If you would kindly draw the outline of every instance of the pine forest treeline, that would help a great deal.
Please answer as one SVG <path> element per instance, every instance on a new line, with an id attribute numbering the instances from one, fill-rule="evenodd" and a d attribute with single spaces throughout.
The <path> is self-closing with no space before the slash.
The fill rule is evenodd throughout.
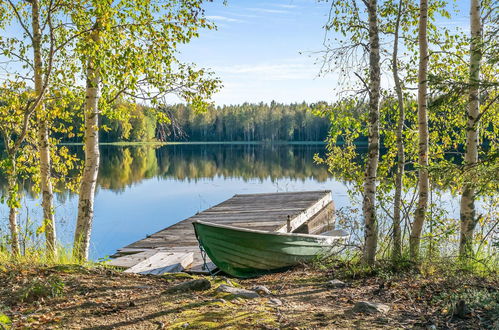
<path id="1" fill-rule="evenodd" d="M 136 141 L 204 141 L 208 142 L 219 141 L 324 141 L 327 136 L 330 124 L 327 118 L 314 115 L 313 109 L 318 106 L 305 103 L 284 104 L 275 102 L 254 104 L 250 103 L 212 107 L 203 113 L 197 112 L 187 105 L 181 104 L 160 107 L 160 111 L 164 112 L 171 120 L 166 123 L 157 121 L 155 112 L 150 107 L 134 104 L 120 104 L 116 107 L 127 107 L 131 114 L 128 118 L 122 119 L 103 117 L 102 122 L 106 128 L 100 132 L 100 142 Z M 81 142 L 81 138 L 76 135 L 74 138 L 61 140 L 65 142 Z"/>

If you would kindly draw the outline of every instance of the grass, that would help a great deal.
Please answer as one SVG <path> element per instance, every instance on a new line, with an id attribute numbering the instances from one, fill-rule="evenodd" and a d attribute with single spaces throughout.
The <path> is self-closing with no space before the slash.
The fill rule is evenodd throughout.
<path id="1" fill-rule="evenodd" d="M 6 249 L 0 247 L 0 270 L 7 268 L 27 267 L 52 266 L 71 265 L 80 264 L 73 256 L 71 248 L 60 245 L 57 246 L 55 258 L 49 256 L 43 248 L 35 247 L 27 248 L 22 255 L 14 256 Z M 89 261 L 82 266 L 91 267 L 97 264 L 93 262 Z"/>
<path id="2" fill-rule="evenodd" d="M 43 279 L 37 277 L 33 278 L 18 290 L 17 295 L 17 299 L 21 302 L 32 302 L 37 301 L 42 299 L 51 298 L 62 296 L 64 290 L 65 284 L 59 276 L 55 275 L 52 275 Z"/>

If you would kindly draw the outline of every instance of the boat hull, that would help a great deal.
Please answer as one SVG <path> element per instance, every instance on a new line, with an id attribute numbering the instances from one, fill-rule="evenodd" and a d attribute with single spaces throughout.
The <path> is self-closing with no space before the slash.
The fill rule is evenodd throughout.
<path id="1" fill-rule="evenodd" d="M 341 242 L 346 236 L 325 236 L 268 232 L 231 227 L 198 221 L 193 223 L 198 241 L 212 261 L 219 269 L 232 276 L 245 278 L 257 276 L 282 270 L 301 263 L 308 262 L 329 256 L 339 251 Z"/>

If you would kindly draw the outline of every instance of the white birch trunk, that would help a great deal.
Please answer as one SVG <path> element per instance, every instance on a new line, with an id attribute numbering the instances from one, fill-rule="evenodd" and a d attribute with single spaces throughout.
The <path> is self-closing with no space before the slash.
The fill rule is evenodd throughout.
<path id="1" fill-rule="evenodd" d="M 480 62 L 482 57 L 481 50 L 481 42 L 482 26 L 480 12 L 480 0 L 471 0 L 470 17 L 471 34 L 470 51 L 469 101 L 467 117 L 466 134 L 465 166 L 469 168 L 477 164 L 478 160 L 479 130 L 479 125 L 478 121 L 480 104 L 479 98 Z M 459 249 L 460 256 L 464 257 L 472 255 L 473 251 L 473 235 L 477 220 L 475 214 L 475 190 L 471 182 L 466 182 L 463 189 L 460 204 L 461 235 Z"/>
<path id="2" fill-rule="evenodd" d="M 405 161 L 405 157 L 403 137 L 403 131 L 405 116 L 404 102 L 403 97 L 402 88 L 398 71 L 398 64 L 397 60 L 398 52 L 399 35 L 400 25 L 400 20 L 403 8 L 402 9 L 403 0 L 399 1 L 394 37 L 394 44 L 392 56 L 392 70 L 395 86 L 395 90 L 397 95 L 398 111 L 399 115 L 398 119 L 396 135 L 397 153 L 397 166 L 395 182 L 394 207 L 393 222 L 393 249 L 392 256 L 394 260 L 400 259 L 402 254 L 401 219 L 401 200 L 403 185 L 403 181 Z"/>
<path id="3" fill-rule="evenodd" d="M 55 225 L 53 203 L 53 190 L 51 180 L 51 162 L 49 136 L 48 124 L 47 124 L 45 111 L 42 100 L 36 110 L 38 125 L 38 143 L 40 163 L 40 188 L 42 196 L 43 223 L 46 239 L 46 247 L 48 255 L 52 257 L 55 255 L 56 239 Z M 42 75 L 43 69 L 41 53 L 41 36 L 40 25 L 39 0 L 32 0 L 32 22 L 33 38 L 34 60 L 34 74 L 35 92 L 37 97 L 44 93 L 43 88 Z"/>
<path id="4" fill-rule="evenodd" d="M 427 103 L 427 91 L 428 85 L 427 81 L 428 61 L 429 60 L 428 53 L 427 27 L 428 13 L 428 0 L 420 0 L 419 35 L 418 33 L 419 53 L 418 86 L 417 100 L 418 104 L 419 153 L 418 162 L 420 167 L 418 171 L 418 201 L 415 213 L 415 218 L 411 228 L 410 241 L 410 256 L 411 260 L 416 261 L 419 257 L 421 235 L 427 211 L 429 190 L 428 155 L 429 133 L 428 126 Z"/>
<path id="5" fill-rule="evenodd" d="M 14 198 L 15 199 L 18 192 L 16 178 L 17 172 L 15 160 L 15 156 L 11 156 L 12 168 L 9 174 L 8 181 L 8 195 L 9 207 L 9 226 L 11 237 L 11 248 L 13 256 L 19 256 L 20 252 L 19 229 L 17 217 L 17 209 L 12 203 Z"/>
<path id="6" fill-rule="evenodd" d="M 90 243 L 90 239 L 94 212 L 94 199 L 99 167 L 100 152 L 99 151 L 99 122 L 98 120 L 99 110 L 98 106 L 100 94 L 100 74 L 92 56 L 87 63 L 86 103 L 85 104 L 85 131 L 84 135 L 85 147 L 85 163 L 80 185 L 77 222 L 74 240 L 73 255 L 79 261 L 84 261 L 88 259 Z M 98 44 L 100 39 L 97 23 L 91 37 L 93 42 Z"/>
<path id="7" fill-rule="evenodd" d="M 369 0 L 368 5 L 369 27 L 369 59 L 370 63 L 369 82 L 369 117 L 368 150 L 364 182 L 363 211 L 365 222 L 365 242 L 363 258 L 367 264 L 374 264 L 377 246 L 378 232 L 376 216 L 376 181 L 379 156 L 379 109 L 380 87 L 380 64 L 379 41 L 377 18 L 377 0 Z"/>

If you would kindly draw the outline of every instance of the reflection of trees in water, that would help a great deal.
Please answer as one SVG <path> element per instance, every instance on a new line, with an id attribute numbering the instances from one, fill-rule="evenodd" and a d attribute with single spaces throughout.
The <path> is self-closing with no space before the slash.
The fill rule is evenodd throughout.
<path id="1" fill-rule="evenodd" d="M 167 179 L 186 180 L 210 179 L 216 177 L 251 179 L 269 179 L 273 180 L 283 178 L 299 179 L 303 180 L 310 178 L 323 182 L 329 177 L 326 168 L 313 164 L 313 155 L 318 152 L 322 152 L 324 146 L 318 145 L 215 145 L 172 145 L 159 148 L 145 147 L 104 147 L 99 177 L 99 185 L 105 189 L 120 190 L 130 185 L 152 177 L 159 177 Z"/>
<path id="2" fill-rule="evenodd" d="M 318 181 L 324 181 L 329 177 L 326 168 L 313 164 L 313 154 L 322 151 L 324 146 L 296 145 L 226 145 L 196 146 L 182 145 L 180 146 L 169 146 L 157 150 L 159 175 L 166 178 L 172 178 L 180 180 L 193 180 L 218 176 L 234 178 L 241 178 L 245 180 L 270 178 L 272 180 L 282 178 L 303 179 L 312 178 Z"/>
<path id="3" fill-rule="evenodd" d="M 303 180 L 310 178 L 322 182 L 330 176 L 325 167 L 314 164 L 313 159 L 314 154 L 323 152 L 325 146 L 319 145 L 251 145 L 172 145 L 160 147 L 140 146 L 101 146 L 101 163 L 99 171 L 98 187 L 115 191 L 122 191 L 127 187 L 146 179 L 155 177 L 184 181 L 193 181 L 218 177 L 250 179 L 269 179 L 274 180 L 284 178 Z M 80 147 L 75 147 L 72 151 L 80 157 L 84 157 Z M 70 194 L 66 192 L 58 194 L 59 199 L 66 200 Z M 26 182 L 25 187 L 29 191 L 30 183 Z M 4 188 L 3 180 L 0 185 L 0 189 Z"/>
<path id="4" fill-rule="evenodd" d="M 148 178 L 154 177 L 158 175 L 158 164 L 156 158 L 155 148 L 151 147 L 105 147 L 101 156 L 101 163 L 99 173 L 98 184 L 100 188 L 115 190 L 122 190 L 126 187 Z"/>

